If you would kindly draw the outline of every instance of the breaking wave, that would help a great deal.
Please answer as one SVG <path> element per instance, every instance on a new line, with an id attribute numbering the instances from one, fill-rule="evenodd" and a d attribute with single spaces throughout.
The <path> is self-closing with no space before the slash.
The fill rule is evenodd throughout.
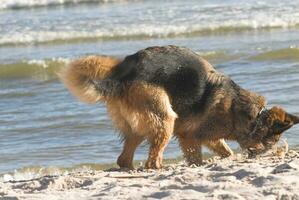
<path id="1" fill-rule="evenodd" d="M 274 50 L 261 53 L 258 54 L 250 57 L 249 60 L 255 61 L 259 61 L 276 60 L 294 60 L 299 61 L 299 48 L 295 47 L 289 47 L 289 48 Z"/>
<path id="2" fill-rule="evenodd" d="M 22 9 L 26 8 L 43 7 L 52 6 L 65 5 L 78 4 L 97 3 L 103 3 L 118 2 L 122 2 L 127 0 L 10 0 L 8 1 L 1 1 L 0 8 L 0 10 L 11 9 Z"/>
<path id="3" fill-rule="evenodd" d="M 60 68 L 64 66 L 71 61 L 69 59 L 61 58 L 52 58 L 54 59 L 42 60 L 36 60 L 22 61 L 17 63 L 1 64 L 0 65 L 0 78 L 4 79 L 17 78 L 29 78 L 47 80 L 51 78 L 56 77 L 56 75 Z"/>
<path id="4" fill-rule="evenodd" d="M 279 22 L 275 24 L 267 23 L 256 24 L 256 22 L 250 20 L 241 22 L 233 22 L 226 24 L 219 24 L 205 26 L 203 25 L 165 25 L 157 26 L 153 24 L 151 25 L 138 25 L 111 30 L 99 29 L 91 31 L 33 31 L 18 33 L 18 32 L 7 35 L 0 36 L 0 46 L 20 45 L 46 43 L 56 44 L 65 43 L 73 43 L 86 41 L 109 40 L 117 40 L 140 39 L 160 38 L 183 37 L 190 37 L 203 35 L 224 34 L 237 32 L 241 32 L 257 30 L 269 30 L 283 28 L 299 28 L 299 17 L 297 22 Z"/>
<path id="5" fill-rule="evenodd" d="M 70 62 L 70 59 L 64 58 L 51 58 L 53 59 L 23 61 L 16 63 L 0 64 L 0 78 L 28 78 L 47 79 L 55 77 L 59 70 Z M 242 57 L 251 61 L 256 61 L 256 62 L 272 60 L 290 60 L 299 61 L 299 48 L 295 47 L 290 47 L 288 48 L 271 50 L 269 51 L 259 53 L 255 55 L 233 54 L 228 53 L 230 52 L 220 51 L 198 52 L 197 53 L 214 64 L 226 62 L 238 59 Z"/>

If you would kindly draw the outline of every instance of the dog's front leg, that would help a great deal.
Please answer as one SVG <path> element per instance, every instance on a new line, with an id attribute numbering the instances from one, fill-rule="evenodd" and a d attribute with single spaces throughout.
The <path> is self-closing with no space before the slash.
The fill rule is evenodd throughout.
<path id="1" fill-rule="evenodd" d="M 190 138 L 178 137 L 180 146 L 183 152 L 184 156 L 184 157 L 189 165 L 190 165 L 194 164 L 199 166 L 200 165 L 202 164 L 202 159 L 201 144 L 199 140 L 195 138 Z"/>
<path id="2" fill-rule="evenodd" d="M 233 155 L 233 151 L 230 148 L 226 143 L 224 139 L 218 139 L 220 140 L 216 140 L 205 142 L 205 145 L 211 150 L 223 158 L 228 157 L 232 155 Z"/>

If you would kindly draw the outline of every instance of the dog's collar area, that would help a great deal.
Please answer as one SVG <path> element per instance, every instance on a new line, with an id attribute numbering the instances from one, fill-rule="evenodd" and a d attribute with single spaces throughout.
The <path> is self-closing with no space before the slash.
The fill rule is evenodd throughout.
<path id="1" fill-rule="evenodd" d="M 259 127 L 261 127 L 263 123 L 263 120 L 264 116 L 268 115 L 268 109 L 267 111 L 266 107 L 262 107 L 262 108 L 259 112 L 257 116 L 254 124 L 255 124 L 253 129 L 250 133 L 250 134 L 252 137 L 254 133 L 255 134 Z"/>
<path id="2" fill-rule="evenodd" d="M 268 115 L 268 109 L 266 107 L 262 107 L 262 108 L 258 114 L 255 121 L 256 121 L 256 124 L 258 124 L 262 123 L 263 119 L 265 115 Z"/>
<path id="3" fill-rule="evenodd" d="M 267 111 L 266 107 L 262 107 L 262 108 L 259 113 L 258 112 L 257 118 L 261 115 L 262 115 L 263 112 Z"/>
<path id="4" fill-rule="evenodd" d="M 258 129 L 263 126 L 263 121 L 266 115 L 267 117 L 269 112 L 266 108 L 267 107 L 262 107 L 262 108 L 259 112 L 254 123 L 254 127 L 252 131 L 249 134 L 251 138 L 256 137 L 256 133 Z M 255 156 L 257 152 L 256 149 L 252 148 L 248 148 L 247 150 L 249 154 L 249 157 L 253 157 Z"/>

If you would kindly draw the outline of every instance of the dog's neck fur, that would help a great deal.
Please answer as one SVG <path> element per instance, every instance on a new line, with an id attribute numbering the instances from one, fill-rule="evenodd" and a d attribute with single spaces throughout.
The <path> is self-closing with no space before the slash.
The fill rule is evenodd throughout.
<path id="1" fill-rule="evenodd" d="M 236 84 L 232 81 L 231 80 L 232 87 L 234 90 L 235 96 L 234 94 L 234 99 L 232 101 L 232 110 L 234 117 L 235 121 L 234 122 L 234 129 L 236 136 L 237 140 L 242 140 L 246 138 L 248 138 L 248 134 L 256 133 L 254 132 L 257 127 L 261 123 L 261 119 L 267 111 L 265 110 L 264 109 L 266 105 L 266 101 L 264 97 L 255 93 L 247 91 Z"/>
<path id="2" fill-rule="evenodd" d="M 269 110 L 267 110 L 264 106 L 258 114 L 255 120 L 255 122 L 251 132 L 250 131 L 249 135 L 254 136 L 259 128 L 261 128 L 263 125 L 264 118 L 268 116 Z"/>

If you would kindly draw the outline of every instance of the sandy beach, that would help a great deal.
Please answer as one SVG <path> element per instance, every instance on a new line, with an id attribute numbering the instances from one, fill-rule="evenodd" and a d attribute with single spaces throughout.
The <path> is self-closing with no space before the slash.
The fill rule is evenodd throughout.
<path id="1" fill-rule="evenodd" d="M 244 158 L 244 155 L 238 154 L 226 159 L 221 159 L 214 157 L 205 161 L 205 164 L 199 167 L 195 166 L 186 166 L 184 162 L 167 165 L 160 171 L 139 169 L 132 171 L 121 171 L 117 169 L 112 169 L 104 171 L 98 171 L 88 170 L 81 172 L 72 173 L 56 176 L 46 176 L 32 180 L 0 182 L 0 199 L 6 200 L 25 199 L 100 199 L 290 199 L 294 200 L 299 198 L 299 152 L 292 150 L 281 156 L 269 154 L 252 159 Z"/>

